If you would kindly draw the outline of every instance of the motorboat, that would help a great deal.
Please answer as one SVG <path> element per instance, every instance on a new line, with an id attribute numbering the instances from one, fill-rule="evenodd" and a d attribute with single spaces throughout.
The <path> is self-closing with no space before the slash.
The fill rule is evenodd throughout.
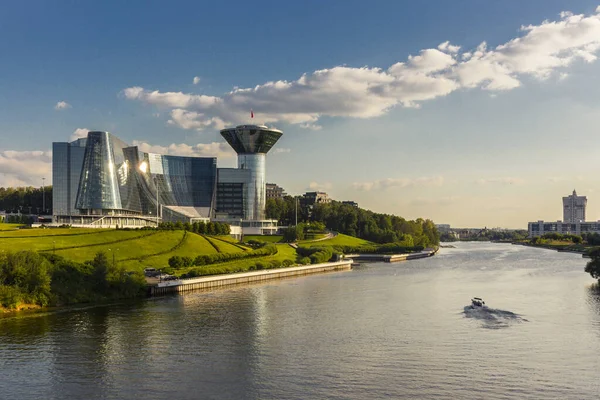
<path id="1" fill-rule="evenodd" d="M 478 308 L 487 308 L 484 301 L 480 298 L 479 297 L 475 297 L 471 300 L 472 302 L 471 307 L 475 309 Z"/>

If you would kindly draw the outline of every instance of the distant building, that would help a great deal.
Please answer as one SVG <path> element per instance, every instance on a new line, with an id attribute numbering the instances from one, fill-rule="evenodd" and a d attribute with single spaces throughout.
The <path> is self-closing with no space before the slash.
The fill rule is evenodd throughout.
<path id="1" fill-rule="evenodd" d="M 449 232 L 451 229 L 451 225 L 449 224 L 435 224 L 436 227 L 439 232 Z"/>
<path id="2" fill-rule="evenodd" d="M 568 196 L 562 198 L 563 202 L 563 221 L 550 222 L 546 222 L 542 220 L 528 223 L 528 237 L 534 237 L 541 236 L 547 233 L 554 233 L 579 235 L 589 233 L 600 233 L 600 221 L 594 222 L 586 222 L 586 212 L 587 200 L 586 196 L 578 196 L 574 189 L 572 195 Z"/>
<path id="3" fill-rule="evenodd" d="M 284 196 L 287 196 L 287 194 L 284 190 L 284 189 L 273 183 L 266 183 L 266 199 L 283 199 Z"/>
<path id="4" fill-rule="evenodd" d="M 87 138 L 81 138 L 71 142 L 53 142 L 53 168 L 52 172 L 53 184 L 52 196 L 53 210 L 53 215 L 75 216 L 80 214 L 80 210 L 76 206 L 76 202 L 80 181 L 80 177 L 84 159 Z"/>
<path id="5" fill-rule="evenodd" d="M 587 200 L 586 196 L 577 196 L 576 190 L 573 190 L 573 194 L 569 196 L 563 198 L 563 222 L 570 223 L 585 222 L 586 216 L 586 210 Z"/>
<path id="6" fill-rule="evenodd" d="M 547 233 L 555 233 L 579 235 L 589 233 L 600 233 L 600 221 L 592 222 L 583 222 L 569 223 L 561 221 L 551 222 L 546 222 L 540 220 L 540 221 L 528 223 L 528 233 L 529 237 L 534 237 L 541 236 Z"/>
<path id="7" fill-rule="evenodd" d="M 300 199 L 300 205 L 310 207 L 316 204 L 326 204 L 332 202 L 328 195 L 324 192 L 306 192 Z"/>
<path id="8" fill-rule="evenodd" d="M 358 207 L 358 203 L 353 201 L 342 201 L 342 204 L 349 205 L 353 207 L 359 208 Z"/>

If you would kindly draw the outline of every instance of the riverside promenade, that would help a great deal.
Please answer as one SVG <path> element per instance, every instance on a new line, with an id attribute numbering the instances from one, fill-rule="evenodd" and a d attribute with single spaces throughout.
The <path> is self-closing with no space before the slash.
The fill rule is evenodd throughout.
<path id="1" fill-rule="evenodd" d="M 345 259 L 342 261 L 303 266 L 282 268 L 249 272 L 209 276 L 161 282 L 153 286 L 149 286 L 149 296 L 159 296 L 187 291 L 212 289 L 237 285 L 261 282 L 270 280 L 301 276 L 320 273 L 351 270 L 353 259 Z"/>

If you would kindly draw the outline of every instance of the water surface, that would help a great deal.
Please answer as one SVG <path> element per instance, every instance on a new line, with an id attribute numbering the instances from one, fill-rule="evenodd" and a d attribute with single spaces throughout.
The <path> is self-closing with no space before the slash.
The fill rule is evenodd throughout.
<path id="1" fill-rule="evenodd" d="M 369 399 L 373 398 L 478 399 L 594 399 L 599 397 L 600 345 L 600 294 L 593 286 L 594 280 L 583 272 L 586 260 L 579 255 L 503 244 L 479 243 L 458 243 L 456 249 L 443 249 L 436 257 L 393 264 L 366 264 L 351 271 L 297 278 L 243 287 L 99 307 L 86 307 L 36 315 L 26 314 L 0 318 L 0 397 L 19 399 L 52 399 L 75 398 L 100 399 L 142 398 L 147 399 Z M 465 308 L 473 296 L 483 297 L 491 309 L 481 312 Z"/>

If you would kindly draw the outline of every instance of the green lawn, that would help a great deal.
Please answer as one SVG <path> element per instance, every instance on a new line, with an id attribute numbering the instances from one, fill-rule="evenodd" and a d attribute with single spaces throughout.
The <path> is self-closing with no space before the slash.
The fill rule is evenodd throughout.
<path id="1" fill-rule="evenodd" d="M 199 267 L 183 268 L 176 271 L 176 275 L 181 275 L 193 268 L 208 268 L 216 270 L 222 270 L 222 273 L 240 271 L 247 271 L 249 267 L 255 265 L 259 262 L 264 263 L 274 260 L 282 261 L 287 259 L 297 263 L 297 255 L 296 250 L 287 244 L 277 244 L 278 253 L 274 255 L 261 257 L 255 257 L 230 261 L 221 263 L 214 264 L 203 267 Z"/>
<path id="2" fill-rule="evenodd" d="M 333 246 L 337 245 L 344 246 L 358 246 L 372 244 L 371 242 L 358 238 L 342 234 L 338 234 L 337 236 L 331 239 L 324 240 L 316 242 L 306 242 L 304 243 L 300 242 L 298 246 L 307 247 Z"/>
<path id="3" fill-rule="evenodd" d="M 199 255 L 216 254 L 217 252 L 211 244 L 203 237 L 195 233 L 188 232 L 181 244 L 181 246 L 170 252 L 153 256 L 151 255 L 142 259 L 123 261 L 123 263 L 128 270 L 141 269 L 151 267 L 160 269 L 168 266 L 168 259 L 175 255 L 194 258 Z M 181 231 L 172 231 L 175 232 L 183 232 Z"/>
<path id="4" fill-rule="evenodd" d="M 31 229 L 5 230 L 0 230 L 0 238 L 5 237 L 24 237 L 28 236 L 35 237 L 59 236 L 66 235 L 73 236 L 90 235 L 94 235 L 109 231 L 115 231 L 112 229 L 103 229 L 81 228 L 29 228 Z"/>
<path id="5" fill-rule="evenodd" d="M 14 230 L 19 228 L 20 227 L 24 225 L 20 224 L 4 223 L 0 223 L 0 231 L 10 230 Z"/>
<path id="6" fill-rule="evenodd" d="M 57 234 L 42 236 L 9 237 L 8 232 L 3 231 L 4 234 L 0 234 L 0 248 L 15 251 L 26 250 L 45 251 L 51 251 L 55 249 L 57 254 L 63 253 L 67 254 L 80 251 L 81 246 L 99 245 L 106 243 L 121 241 L 129 241 L 144 235 L 148 235 L 149 231 L 120 231 L 114 230 L 110 231 L 95 232 L 97 234 L 65 235 L 57 235 Z M 78 246 L 76 249 L 65 249 Z M 94 249 L 99 250 L 93 246 L 88 249 Z"/>
<path id="7" fill-rule="evenodd" d="M 96 254 L 100 251 L 105 251 L 111 259 L 113 251 L 116 260 L 132 259 L 168 251 L 180 243 L 183 237 L 184 231 L 159 231 L 158 233 L 149 236 L 137 238 L 120 243 L 106 244 L 99 244 L 95 246 L 85 247 L 56 251 L 56 254 L 75 261 L 81 262 L 93 259 Z M 137 232 L 135 231 L 124 231 L 127 232 Z"/>
<path id="8" fill-rule="evenodd" d="M 216 247 L 218 252 L 221 253 L 237 253 L 245 251 L 241 248 L 237 246 L 232 243 L 224 241 L 214 237 L 213 237 L 208 236 L 204 238 L 209 241 L 215 247 Z"/>
<path id="9" fill-rule="evenodd" d="M 283 238 L 283 236 L 281 235 L 244 235 L 243 240 L 246 242 L 252 240 L 271 243 L 276 243 L 280 242 Z"/>

